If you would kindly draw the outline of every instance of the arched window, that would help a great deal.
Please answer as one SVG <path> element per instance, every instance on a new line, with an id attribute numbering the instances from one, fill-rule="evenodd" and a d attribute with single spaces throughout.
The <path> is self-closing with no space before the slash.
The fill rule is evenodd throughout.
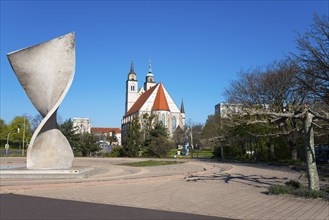
<path id="1" fill-rule="evenodd" d="M 161 118 L 161 122 L 164 126 L 165 124 L 165 114 L 162 114 Z"/>
<path id="2" fill-rule="evenodd" d="M 172 131 L 175 131 L 176 129 L 176 117 L 173 116 L 172 119 Z"/>

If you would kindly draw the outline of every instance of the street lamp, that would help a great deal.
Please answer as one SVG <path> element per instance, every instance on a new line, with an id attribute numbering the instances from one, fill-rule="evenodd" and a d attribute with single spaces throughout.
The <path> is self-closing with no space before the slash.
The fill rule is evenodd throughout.
<path id="1" fill-rule="evenodd" d="M 10 131 L 7 136 L 7 142 L 5 146 L 6 153 L 5 153 L 7 157 L 9 146 L 9 140 L 10 134 L 16 130 L 16 129 L 14 129 Z M 21 129 L 17 128 L 17 133 L 21 132 L 20 131 L 20 130 Z"/>

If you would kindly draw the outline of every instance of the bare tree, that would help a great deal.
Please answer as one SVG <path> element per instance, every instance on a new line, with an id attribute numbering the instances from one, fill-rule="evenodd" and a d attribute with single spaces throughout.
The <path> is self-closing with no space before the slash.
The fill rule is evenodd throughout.
<path id="1" fill-rule="evenodd" d="M 42 114 L 37 113 L 39 114 L 36 114 L 33 118 L 31 123 L 32 127 L 32 131 L 34 132 L 39 125 L 43 119 L 44 118 L 40 115 Z"/>
<path id="2" fill-rule="evenodd" d="M 257 69 L 241 74 L 240 72 L 240 79 L 232 82 L 231 87 L 224 92 L 229 101 L 241 103 L 246 106 L 244 115 L 246 114 L 251 115 L 266 116 L 266 118 L 256 119 L 244 123 L 274 123 L 278 125 L 287 127 L 288 123 L 296 125 L 295 121 L 298 120 L 303 124 L 302 129 L 296 126 L 291 128 L 291 131 L 302 131 L 304 135 L 304 146 L 306 154 L 309 188 L 311 190 L 319 190 L 319 179 L 315 160 L 314 143 L 314 127 L 321 127 L 316 123 L 321 120 L 329 123 L 329 114 L 325 111 L 328 106 L 329 89 L 328 78 L 329 71 L 328 48 L 329 44 L 328 19 L 327 17 L 320 18 L 316 15 L 312 31 L 308 32 L 304 35 L 300 35 L 297 41 L 297 46 L 300 51 L 300 55 L 294 55 L 294 60 L 275 63 L 263 70 Z"/>
<path id="3" fill-rule="evenodd" d="M 205 145 L 209 146 L 210 145 L 213 149 L 218 145 L 220 146 L 221 150 L 221 159 L 224 159 L 224 156 L 223 147 L 220 142 L 220 140 L 223 136 L 223 133 L 221 128 L 222 122 L 221 124 L 221 119 L 219 115 L 209 115 L 205 125 L 203 128 L 202 132 L 202 136 L 204 144 Z"/>
<path id="4" fill-rule="evenodd" d="M 229 130 L 233 125 L 232 121 L 228 118 L 224 118 L 219 115 L 215 114 L 216 115 L 209 115 L 205 125 L 204 126 L 202 130 L 201 134 L 203 145 L 207 145 L 212 147 L 214 151 L 215 147 L 219 147 L 220 148 L 220 152 L 221 158 L 223 161 L 225 159 L 224 152 L 224 145 L 226 144 L 227 140 L 229 137 Z"/>
<path id="5" fill-rule="evenodd" d="M 324 102 L 329 105 L 329 16 L 323 16 L 321 17 L 316 14 L 315 13 L 311 30 L 303 34 L 300 34 L 297 39 L 297 48 L 299 53 L 297 54 L 292 53 L 291 59 L 296 65 L 299 69 L 299 73 L 297 77 L 300 82 L 301 87 L 309 92 L 313 101 L 319 101 Z"/>
<path id="6" fill-rule="evenodd" d="M 270 80 L 274 78 L 268 70 L 260 75 L 258 70 L 253 71 L 252 78 L 255 85 L 250 86 L 245 79 L 236 82 L 226 92 L 227 97 L 234 100 L 237 95 L 233 95 L 236 88 L 241 89 L 235 94 L 244 93 L 237 99 L 240 103 L 251 104 L 268 104 L 270 109 L 266 111 L 259 111 L 259 109 L 249 108 L 248 114 L 259 115 L 265 115 L 269 118 L 265 121 L 279 125 L 298 120 L 302 123 L 303 127 L 302 131 L 304 135 L 304 146 L 306 154 L 309 188 L 311 190 L 319 190 L 319 179 L 315 160 L 314 143 L 314 128 L 326 128 L 329 125 L 319 125 L 319 121 L 329 122 L 329 114 L 327 110 L 329 103 L 329 21 L 328 16 L 319 16 L 315 14 L 313 23 L 310 31 L 299 35 L 297 39 L 297 45 L 298 53 L 291 55 L 288 69 L 280 64 L 278 69 L 272 68 L 273 74 L 278 76 L 277 80 Z M 277 89 L 274 93 L 270 93 L 271 88 Z M 282 90 L 281 86 L 287 85 L 287 88 Z M 292 72 L 292 78 L 288 75 Z"/>
<path id="7" fill-rule="evenodd" d="M 224 93 L 230 102 L 243 104 L 246 109 L 261 109 L 278 113 L 283 113 L 297 108 L 303 101 L 305 99 L 306 93 L 299 90 L 296 85 L 296 80 L 295 76 L 297 73 L 298 68 L 293 63 L 288 60 L 283 60 L 274 62 L 266 67 L 253 69 L 239 73 L 240 78 L 237 80 L 232 82 L 230 87 L 226 89 Z M 292 159 L 297 160 L 297 145 L 293 136 L 299 135 L 296 133 L 301 129 L 301 125 L 297 123 L 295 119 L 286 120 L 278 121 L 279 128 L 282 130 L 281 133 L 289 134 L 288 138 L 290 141 L 288 142 L 291 150 Z M 270 133 L 260 135 L 264 136 L 274 136 Z M 269 146 L 273 151 L 273 146 L 270 142 Z M 259 136 L 259 134 L 249 134 L 252 136 Z M 263 121 L 262 117 L 258 120 Z M 251 118 L 255 121 L 256 118 Z"/>
<path id="8" fill-rule="evenodd" d="M 178 146 L 176 145 L 183 145 L 184 143 L 184 133 L 183 128 L 182 130 L 180 126 L 179 125 L 173 133 L 172 139 L 175 143 L 176 147 Z"/>

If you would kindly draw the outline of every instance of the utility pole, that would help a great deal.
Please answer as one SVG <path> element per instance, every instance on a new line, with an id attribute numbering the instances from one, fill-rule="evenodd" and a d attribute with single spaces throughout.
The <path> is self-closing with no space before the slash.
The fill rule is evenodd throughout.
<path id="1" fill-rule="evenodd" d="M 193 158 L 194 149 L 193 142 L 193 134 L 192 125 L 192 121 L 193 120 L 189 119 L 190 125 L 190 134 L 191 142 L 190 140 L 191 148 L 191 157 Z"/>
<path id="2" fill-rule="evenodd" d="M 192 155 L 192 159 L 193 157 L 194 150 L 193 141 L 193 135 L 192 124 L 190 128 L 191 128 L 191 143 Z"/>

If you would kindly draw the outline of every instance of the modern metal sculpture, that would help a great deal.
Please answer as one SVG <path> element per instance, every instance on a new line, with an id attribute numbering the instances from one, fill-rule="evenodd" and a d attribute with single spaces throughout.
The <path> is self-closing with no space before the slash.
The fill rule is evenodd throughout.
<path id="1" fill-rule="evenodd" d="M 58 108 L 66 95 L 70 87 L 73 80 L 75 69 L 75 44 L 74 33 L 70 33 L 65 35 L 37 45 L 23 49 L 7 54 L 10 63 L 20 83 L 34 106 L 44 118 L 33 134 L 27 153 L 27 169 L 64 169 L 71 168 L 74 158 L 71 146 L 68 141 L 58 128 L 56 117 Z"/>

